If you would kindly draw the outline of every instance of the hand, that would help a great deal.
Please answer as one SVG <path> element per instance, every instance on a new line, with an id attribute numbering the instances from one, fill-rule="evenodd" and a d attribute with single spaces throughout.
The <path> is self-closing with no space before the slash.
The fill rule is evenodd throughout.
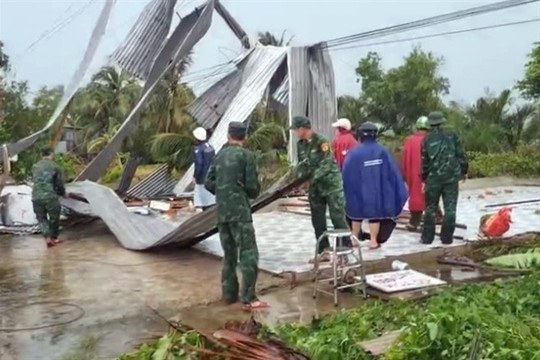
<path id="1" fill-rule="evenodd" d="M 422 183 L 422 193 L 426 192 L 425 191 L 425 183 Z"/>

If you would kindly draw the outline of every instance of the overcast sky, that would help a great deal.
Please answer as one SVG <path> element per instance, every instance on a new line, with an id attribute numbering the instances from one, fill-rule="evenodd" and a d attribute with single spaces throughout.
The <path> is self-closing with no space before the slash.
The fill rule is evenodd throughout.
<path id="1" fill-rule="evenodd" d="M 359 89 L 354 70 L 358 60 L 370 51 L 377 51 L 382 57 L 385 68 L 397 66 L 416 44 L 425 49 L 445 58 L 441 73 L 450 79 L 451 89 L 449 99 L 470 102 L 485 94 L 487 88 L 496 93 L 513 85 L 523 74 L 526 57 L 535 41 L 540 41 L 540 22 L 443 37 L 390 44 L 370 46 L 331 52 L 336 74 L 338 94 L 358 95 Z M 222 0 L 222 2 L 248 33 L 254 34 L 259 31 L 271 31 L 279 37 L 285 29 L 288 36 L 294 35 L 293 45 L 303 45 L 481 5 L 498 1 L 384 0 Z M 34 90 L 43 85 L 66 84 L 84 54 L 88 39 L 103 5 L 103 0 L 0 0 L 0 38 L 5 44 L 6 52 L 10 55 L 17 79 L 27 79 Z M 237 57 L 241 49 L 239 42 L 216 13 L 212 27 L 207 35 L 195 48 L 194 64 L 190 70 L 196 72 Z M 397 34 L 363 43 L 369 43 L 531 19 L 540 17 L 540 2 L 415 31 Z M 142 9 L 150 0 L 118 0 L 105 37 L 92 70 L 96 71 L 121 42 Z M 59 31 L 28 49 L 44 32 L 53 28 L 57 20 L 61 23 L 79 10 L 80 14 Z M 202 0 L 178 0 L 177 9 L 183 16 Z"/>

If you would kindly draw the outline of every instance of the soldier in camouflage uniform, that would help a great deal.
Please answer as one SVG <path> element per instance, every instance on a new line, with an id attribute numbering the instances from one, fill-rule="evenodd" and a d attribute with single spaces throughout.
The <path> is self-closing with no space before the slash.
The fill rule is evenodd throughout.
<path id="1" fill-rule="evenodd" d="M 439 201 L 442 196 L 444 208 L 444 215 L 440 238 L 443 244 L 452 244 L 455 229 L 459 182 L 461 178 L 465 179 L 468 172 L 468 162 L 461 143 L 456 134 L 442 129 L 442 125 L 446 120 L 441 112 L 431 112 L 428 117 L 431 128 L 429 134 L 424 137 L 421 150 L 422 160 L 422 179 L 425 185 L 425 200 L 426 204 L 421 242 L 425 244 L 432 244 L 435 234 L 435 217 Z"/>
<path id="2" fill-rule="evenodd" d="M 59 223 L 61 206 L 59 200 L 59 196 L 65 196 L 65 190 L 60 167 L 53 161 L 54 157 L 54 152 L 52 148 L 46 147 L 41 150 L 42 159 L 33 166 L 33 179 L 32 198 L 33 208 L 41 230 L 42 236 L 46 239 L 47 247 L 51 247 L 61 242 L 58 240 L 59 232 Z"/>
<path id="3" fill-rule="evenodd" d="M 252 219 L 250 200 L 256 198 L 260 191 L 260 186 L 254 156 L 251 152 L 243 147 L 247 129 L 245 125 L 239 122 L 231 122 L 229 126 L 228 143 L 216 156 L 208 172 L 205 183 L 205 188 L 216 196 L 218 227 L 221 243 L 224 253 L 222 275 L 222 290 L 224 300 L 229 303 L 234 303 L 238 300 L 239 286 L 236 271 L 238 260 L 242 274 L 242 288 L 241 299 L 244 309 L 248 310 L 268 306 L 262 302 L 258 301 L 255 295 L 255 289 L 258 272 L 258 262 L 259 256 Z"/>
<path id="4" fill-rule="evenodd" d="M 294 129 L 299 140 L 297 145 L 298 157 L 298 164 L 296 168 L 296 176 L 311 181 L 308 194 L 313 228 L 317 239 L 327 230 L 326 212 L 327 206 L 334 229 L 348 229 L 345 212 L 345 203 L 342 180 L 340 172 L 331 150 L 331 145 L 324 137 L 312 131 L 310 119 L 298 116 L 293 119 L 292 129 Z M 329 246 L 328 239 L 323 239 L 319 245 L 318 253 L 322 255 Z M 351 246 L 351 240 L 347 238 L 342 240 L 344 246 Z M 329 256 L 323 255 L 319 261 L 327 261 Z"/>

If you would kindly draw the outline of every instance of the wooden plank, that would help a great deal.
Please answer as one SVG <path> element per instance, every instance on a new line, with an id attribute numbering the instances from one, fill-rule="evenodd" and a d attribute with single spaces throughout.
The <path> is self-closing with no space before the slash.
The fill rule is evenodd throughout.
<path id="1" fill-rule="evenodd" d="M 395 330 L 397 331 L 392 331 L 372 340 L 361 342 L 360 344 L 366 352 L 370 353 L 373 355 L 378 356 L 384 354 L 391 346 L 394 342 L 401 334 L 402 330 Z"/>

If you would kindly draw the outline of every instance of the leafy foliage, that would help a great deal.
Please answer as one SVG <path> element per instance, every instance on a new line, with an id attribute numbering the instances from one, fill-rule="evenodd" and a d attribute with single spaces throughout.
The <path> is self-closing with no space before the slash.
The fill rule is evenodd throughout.
<path id="1" fill-rule="evenodd" d="M 489 265 L 500 267 L 509 267 L 519 269 L 527 269 L 531 268 L 535 266 L 540 266 L 540 248 L 533 248 L 526 253 L 510 254 L 504 255 L 486 260 Z"/>
<path id="2" fill-rule="evenodd" d="M 468 155 L 470 164 L 469 173 L 470 177 L 487 177 L 500 176 L 504 175 L 525 178 L 535 177 L 540 176 L 540 163 L 538 160 L 540 157 L 540 147 L 536 146 L 523 146 L 517 148 L 515 152 L 492 153 L 469 152 Z"/>
<path id="3" fill-rule="evenodd" d="M 540 42 L 536 42 L 534 46 L 532 51 L 529 55 L 529 60 L 525 67 L 525 74 L 524 79 L 518 82 L 517 87 L 522 93 L 523 96 L 530 99 L 540 99 Z"/>
<path id="4" fill-rule="evenodd" d="M 376 301 L 369 302 L 357 309 L 346 311 L 326 317 L 309 325 L 285 325 L 277 328 L 278 333 L 291 344 L 307 352 L 317 359 L 373 359 L 374 357 L 365 353 L 360 345 L 361 341 L 377 337 L 386 331 L 403 329 L 402 335 L 386 355 L 381 359 L 394 360 L 408 359 L 423 360 L 439 359 L 443 360 L 467 359 L 477 333 L 482 341 L 478 350 L 482 359 L 504 360 L 509 359 L 533 359 L 540 350 L 540 304 L 537 300 L 537 293 L 540 289 L 540 273 L 536 272 L 517 281 L 506 282 L 498 281 L 493 284 L 480 284 L 470 285 L 444 292 L 421 303 L 410 303 L 395 301 L 384 303 Z"/>
<path id="5" fill-rule="evenodd" d="M 430 52 L 425 52 L 416 47 L 404 60 L 404 64 L 396 68 L 384 71 L 381 64 L 382 59 L 377 53 L 371 52 L 364 58 L 360 60 L 356 72 L 362 91 L 361 98 L 365 101 L 368 114 L 383 120 L 393 127 L 398 132 L 410 127 L 418 117 L 442 106 L 441 95 L 447 94 L 450 86 L 447 78 L 440 76 L 438 72 L 443 60 L 437 57 Z"/>

